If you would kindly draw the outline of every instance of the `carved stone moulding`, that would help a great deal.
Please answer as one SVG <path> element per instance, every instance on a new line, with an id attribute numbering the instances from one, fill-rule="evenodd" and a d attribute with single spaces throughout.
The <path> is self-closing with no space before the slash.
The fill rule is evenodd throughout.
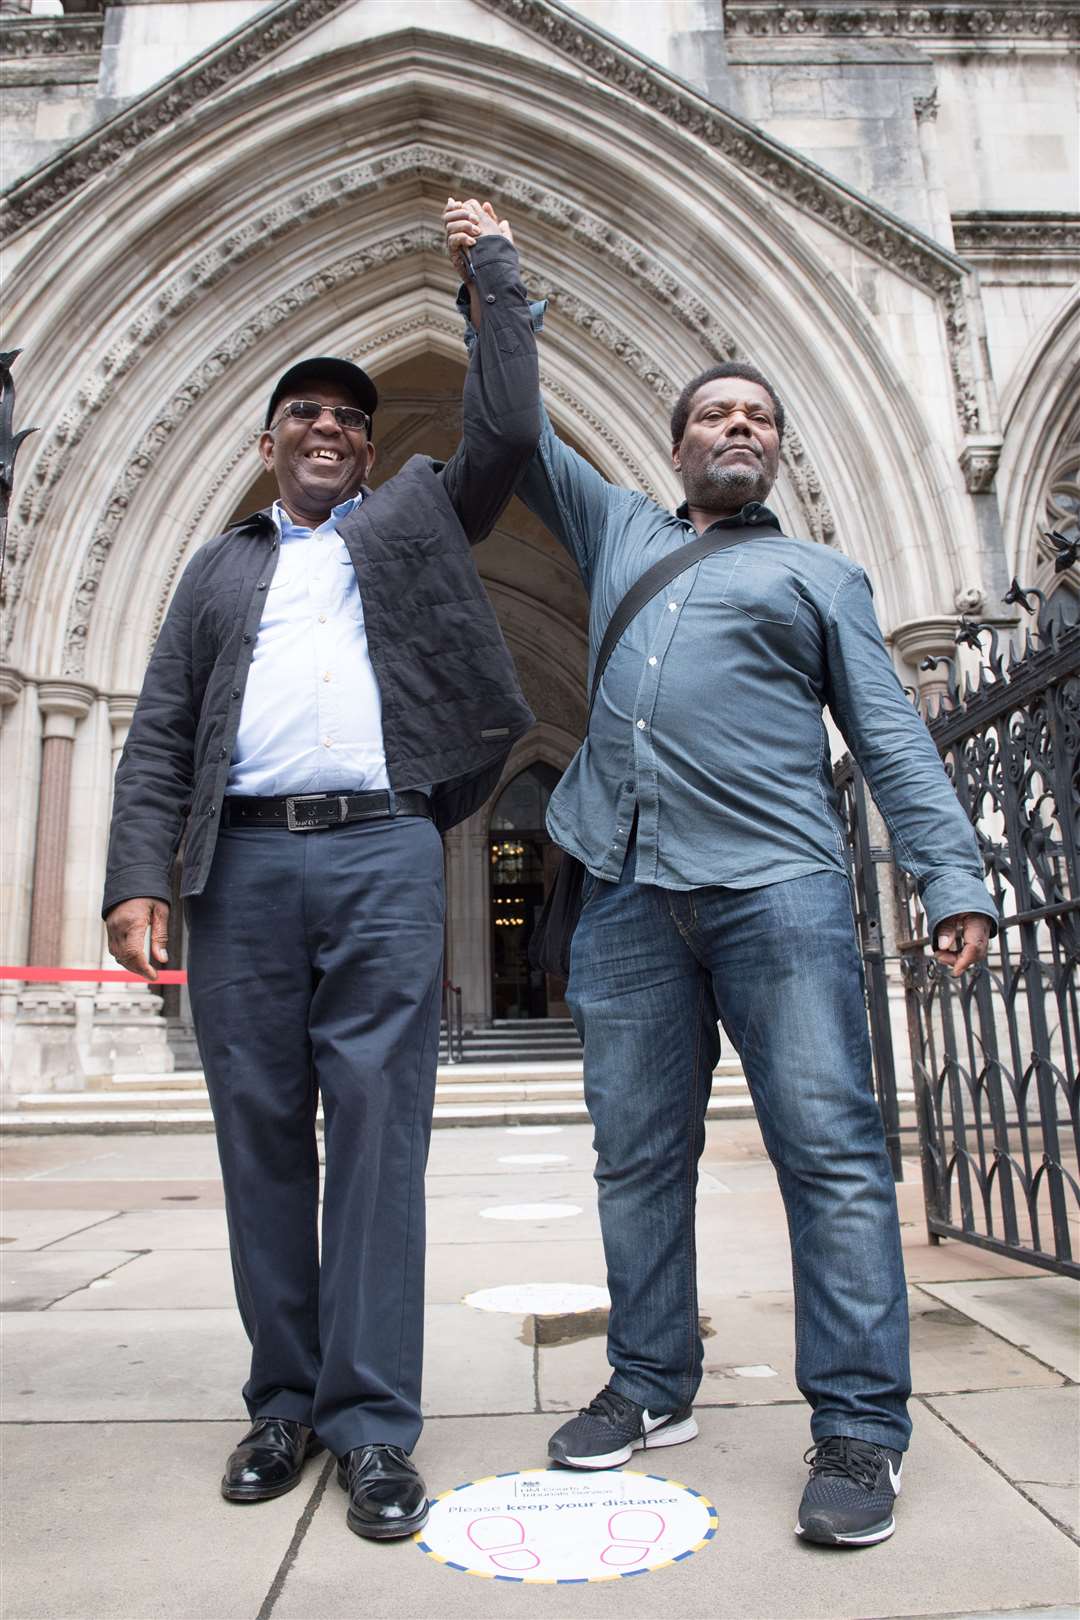
<path id="1" fill-rule="evenodd" d="M 13 60 L 46 57 L 81 55 L 97 55 L 101 50 L 104 22 L 103 13 L 95 17 L 0 17 L 0 64 L 6 66 Z"/>
<path id="2" fill-rule="evenodd" d="M 961 453 L 959 460 L 965 479 L 965 484 L 969 494 L 985 494 L 992 488 L 1001 453 L 1002 443 L 1000 436 L 970 436 Z"/>
<path id="3" fill-rule="evenodd" d="M 955 213 L 952 218 L 956 251 L 966 257 L 1035 255 L 1042 259 L 1049 257 L 1080 257 L 1080 213 L 987 211 Z"/>
<path id="4" fill-rule="evenodd" d="M 62 18 L 41 18 L 11 19 L 0 17 L 0 88 L 52 84 L 95 83 L 99 73 L 102 37 L 102 19 Z"/>
<path id="5" fill-rule="evenodd" d="M 1080 40 L 1080 13 L 1072 0 L 992 0 L 985 4 L 922 4 L 909 0 L 903 3 L 855 5 L 831 4 L 794 7 L 771 0 L 725 0 L 725 29 L 732 36 L 851 37 L 880 37 L 925 40 L 960 40 L 973 43 L 1007 40 Z"/>

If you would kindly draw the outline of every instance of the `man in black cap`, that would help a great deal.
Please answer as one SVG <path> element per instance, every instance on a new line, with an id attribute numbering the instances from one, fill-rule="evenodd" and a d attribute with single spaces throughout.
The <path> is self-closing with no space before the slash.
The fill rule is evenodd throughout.
<path id="1" fill-rule="evenodd" d="M 165 959 L 172 863 L 182 836 L 191 1002 L 217 1129 L 238 1305 L 253 1348 L 245 1395 L 253 1426 L 228 1461 L 221 1491 L 230 1501 L 259 1502 L 295 1487 L 307 1458 L 327 1447 L 337 1456 L 352 1530 L 374 1539 L 409 1535 L 426 1521 L 427 1491 L 409 1456 L 420 1432 L 424 1259 L 423 1184 L 436 1075 L 444 914 L 441 832 L 470 814 L 494 787 L 511 744 L 533 721 L 468 549 L 493 526 L 539 438 L 536 351 L 514 246 L 486 224 L 471 258 L 488 319 L 465 381 L 462 446 L 444 467 L 417 456 L 375 492 L 368 487 L 377 392 L 369 376 L 347 360 L 321 356 L 290 367 L 274 387 L 258 451 L 277 481 L 279 500 L 202 546 L 182 576 L 151 660 L 117 776 L 104 905 L 113 956 L 152 979 Z M 322 1097 L 326 1158 L 320 1263 L 316 1108 Z"/>

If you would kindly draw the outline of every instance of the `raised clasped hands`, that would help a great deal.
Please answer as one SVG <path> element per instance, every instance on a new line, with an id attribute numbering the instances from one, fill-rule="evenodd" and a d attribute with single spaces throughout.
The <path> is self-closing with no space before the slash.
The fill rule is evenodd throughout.
<path id="1" fill-rule="evenodd" d="M 444 210 L 443 219 L 450 258 L 462 279 L 467 279 L 468 271 L 466 256 L 481 236 L 498 234 L 513 242 L 512 232 L 507 220 L 498 218 L 491 203 L 487 200 L 482 204 L 475 199 L 459 200 L 450 197 Z"/>

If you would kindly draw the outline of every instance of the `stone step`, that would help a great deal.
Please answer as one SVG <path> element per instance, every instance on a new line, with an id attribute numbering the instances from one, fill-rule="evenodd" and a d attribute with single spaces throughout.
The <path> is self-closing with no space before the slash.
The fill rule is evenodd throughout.
<path id="1" fill-rule="evenodd" d="M 11 1109 L 0 1114 L 0 1133 L 19 1134 L 210 1131 L 213 1123 L 204 1086 L 189 1085 L 170 1089 L 131 1085 L 122 1080 L 117 1090 L 68 1093 L 30 1093 L 19 1097 Z M 434 1125 L 471 1125 L 587 1122 L 580 1064 L 574 1072 L 533 1071 L 524 1079 L 519 1070 L 510 1071 L 458 1064 L 448 1073 L 440 1071 L 436 1090 Z M 708 1117 L 747 1118 L 754 1112 L 739 1066 L 732 1064 L 715 1075 Z"/>

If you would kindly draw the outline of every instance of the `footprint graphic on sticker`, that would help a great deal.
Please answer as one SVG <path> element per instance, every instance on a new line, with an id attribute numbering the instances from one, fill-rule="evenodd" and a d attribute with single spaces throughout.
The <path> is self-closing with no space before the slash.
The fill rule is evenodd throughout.
<path id="1" fill-rule="evenodd" d="M 613 1513 L 608 1522 L 608 1532 L 612 1542 L 600 1555 L 602 1562 L 612 1567 L 629 1567 L 645 1559 L 666 1528 L 665 1521 L 661 1515 L 650 1509 L 626 1508 Z"/>
<path id="2" fill-rule="evenodd" d="M 467 1528 L 467 1536 L 471 1543 L 487 1556 L 489 1561 L 496 1567 L 507 1572 L 518 1573 L 535 1569 L 540 1563 L 539 1556 L 524 1546 L 525 1532 L 523 1524 L 514 1517 L 503 1515 L 489 1515 L 472 1521 Z"/>

